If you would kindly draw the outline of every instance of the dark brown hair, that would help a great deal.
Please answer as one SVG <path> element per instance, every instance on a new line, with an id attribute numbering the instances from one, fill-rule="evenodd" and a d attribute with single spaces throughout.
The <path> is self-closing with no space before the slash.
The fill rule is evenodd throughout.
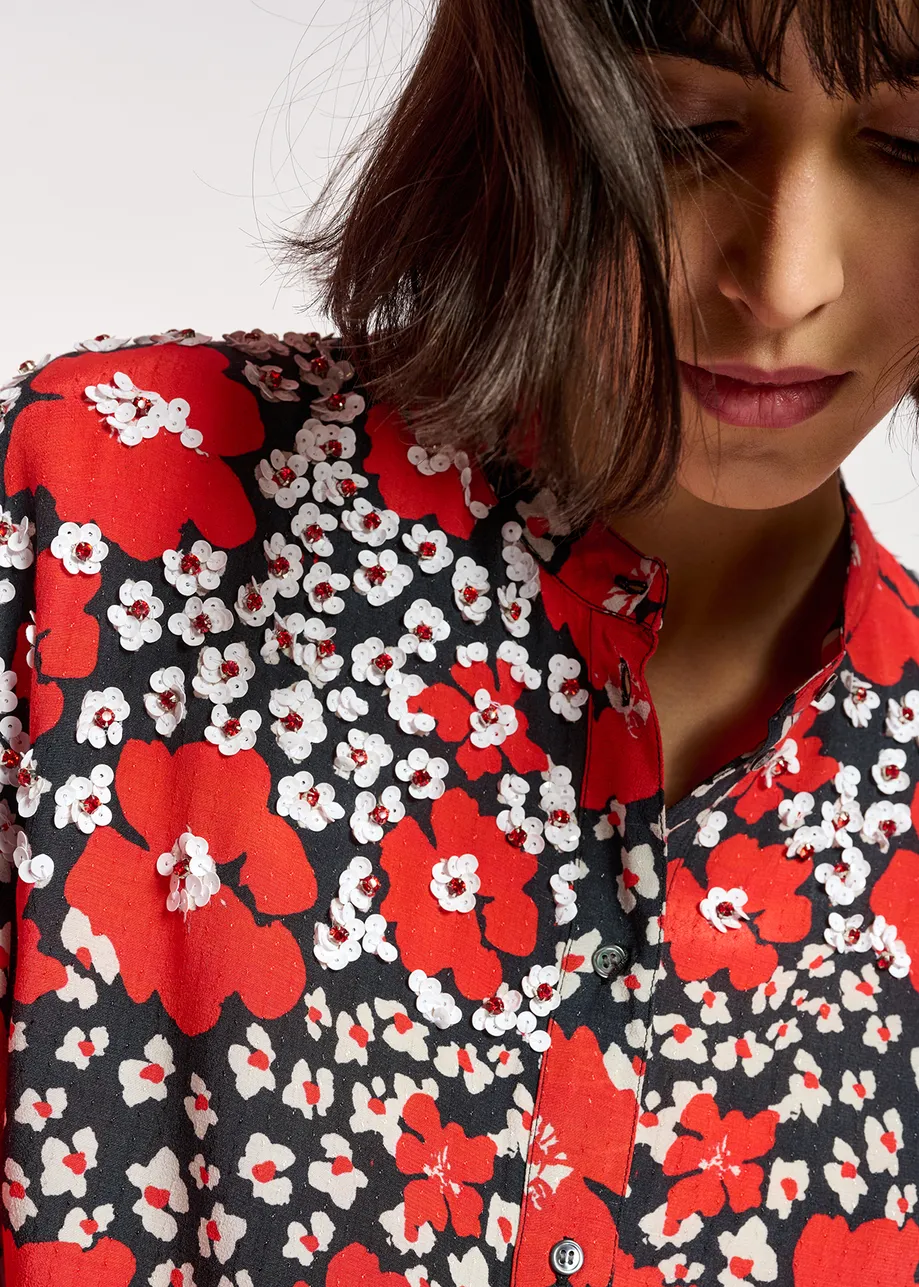
<path id="1" fill-rule="evenodd" d="M 777 87 L 784 31 L 797 9 L 812 65 L 827 93 L 861 96 L 877 77 L 912 87 L 904 62 L 904 28 L 897 9 L 868 0 L 509 0 L 437 0 L 420 57 L 396 101 L 341 160 L 298 230 L 279 239 L 285 264 L 319 284 L 313 304 L 331 318 L 370 396 L 398 407 L 425 442 L 452 442 L 500 457 L 514 453 L 527 425 L 538 429 L 535 478 L 553 489 L 570 519 L 642 507 L 666 495 L 674 477 L 680 434 L 679 376 L 668 304 L 668 269 L 675 241 L 668 208 L 666 162 L 661 142 L 668 123 L 635 54 L 691 51 L 715 37 L 745 51 L 760 74 Z"/>

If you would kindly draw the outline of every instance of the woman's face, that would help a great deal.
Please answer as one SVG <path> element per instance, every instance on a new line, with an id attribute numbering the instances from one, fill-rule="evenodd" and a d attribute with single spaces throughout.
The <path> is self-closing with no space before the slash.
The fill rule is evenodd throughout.
<path id="1" fill-rule="evenodd" d="M 808 402 L 798 423 L 770 423 L 769 405 L 801 406 L 801 397 L 774 396 L 763 401 L 741 389 L 751 423 L 730 423 L 745 415 L 737 402 L 718 411 L 701 403 L 683 378 L 684 440 L 680 484 L 701 499 L 734 508 L 769 508 L 790 503 L 818 488 L 908 390 L 905 360 L 919 337 L 919 92 L 878 85 L 865 100 L 828 97 L 813 75 L 796 20 L 788 29 L 780 75 L 789 92 L 692 59 L 658 55 L 650 60 L 674 117 L 682 127 L 722 123 L 710 144 L 720 161 L 705 161 L 701 179 L 679 160 L 668 167 L 679 252 L 671 265 L 672 307 L 678 358 L 693 366 L 693 318 L 696 322 L 698 367 L 741 362 L 769 372 L 796 365 L 847 373 L 826 405 Z M 914 142 L 914 168 L 883 151 L 897 138 Z M 715 392 L 732 388 L 722 380 Z"/>

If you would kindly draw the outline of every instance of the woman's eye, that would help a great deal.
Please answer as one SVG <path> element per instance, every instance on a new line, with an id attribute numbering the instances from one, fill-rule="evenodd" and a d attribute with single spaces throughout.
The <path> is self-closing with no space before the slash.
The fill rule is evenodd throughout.
<path id="1" fill-rule="evenodd" d="M 716 121 L 687 127 L 657 126 L 656 130 L 665 159 L 677 162 L 682 159 L 691 159 L 698 164 L 700 160 L 717 159 L 713 154 L 716 145 L 727 140 L 731 133 L 743 127 L 732 121 Z M 868 131 L 873 137 L 869 144 L 882 162 L 919 175 L 919 142 L 878 132 Z"/>

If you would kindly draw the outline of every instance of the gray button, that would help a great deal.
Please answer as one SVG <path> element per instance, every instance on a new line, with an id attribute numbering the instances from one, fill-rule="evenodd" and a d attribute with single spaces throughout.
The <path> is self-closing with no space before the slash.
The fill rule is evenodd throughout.
<path id="1" fill-rule="evenodd" d="M 604 944 L 595 950 L 592 957 L 592 965 L 595 972 L 601 977 L 605 979 L 618 977 L 624 970 L 629 959 L 628 952 L 619 944 Z"/>
<path id="2" fill-rule="evenodd" d="M 580 1245 L 575 1240 L 566 1237 L 552 1247 L 549 1256 L 550 1265 L 555 1273 L 566 1277 L 577 1272 L 582 1266 L 584 1262 L 584 1254 Z"/>

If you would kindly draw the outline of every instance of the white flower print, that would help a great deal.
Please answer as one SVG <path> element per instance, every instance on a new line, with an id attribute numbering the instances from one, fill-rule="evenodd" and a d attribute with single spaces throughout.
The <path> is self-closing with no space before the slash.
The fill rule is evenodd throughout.
<path id="1" fill-rule="evenodd" d="M 414 600 L 402 619 L 407 632 L 399 639 L 399 646 L 404 653 L 417 655 L 423 661 L 430 662 L 436 660 L 436 644 L 445 640 L 450 635 L 450 628 L 441 609 L 433 605 L 426 599 Z"/>
<path id="2" fill-rule="evenodd" d="M 901 979 L 910 973 L 911 959 L 902 940 L 898 939 L 896 926 L 888 924 L 883 916 L 877 914 L 869 930 L 870 944 L 877 955 L 876 960 L 877 968 L 885 970 L 894 978 Z"/>
<path id="3" fill-rule="evenodd" d="M 902 1189 L 897 1185 L 892 1185 L 889 1191 L 885 1211 L 885 1218 L 894 1222 L 901 1228 L 904 1224 L 906 1217 L 912 1214 L 919 1199 L 919 1191 L 916 1184 L 905 1184 Z"/>
<path id="4" fill-rule="evenodd" d="M 202 1078 L 197 1073 L 191 1073 L 190 1082 L 191 1095 L 184 1097 L 183 1104 L 197 1139 L 202 1140 L 211 1126 L 216 1124 L 219 1119 L 210 1102 L 211 1094 Z"/>
<path id="5" fill-rule="evenodd" d="M 408 565 L 399 563 L 397 554 L 391 549 L 384 549 L 376 553 L 370 550 L 360 550 L 358 557 L 359 565 L 353 575 L 352 581 L 355 589 L 366 597 L 371 606 L 379 606 L 396 598 L 413 579 L 412 569 Z"/>
<path id="6" fill-rule="evenodd" d="M 249 1137 L 244 1155 L 239 1159 L 237 1170 L 239 1177 L 252 1183 L 254 1196 L 269 1205 L 284 1205 L 290 1201 L 293 1186 L 290 1178 L 278 1174 L 293 1165 L 295 1154 L 285 1145 L 274 1143 L 262 1132 L 255 1132 Z"/>
<path id="7" fill-rule="evenodd" d="M 230 1045 L 228 1051 L 228 1062 L 235 1075 L 237 1091 L 243 1099 L 249 1100 L 265 1089 L 270 1092 L 275 1091 L 276 1081 L 271 1068 L 276 1056 L 269 1035 L 259 1024 L 253 1023 L 246 1028 L 246 1045 L 235 1043 Z"/>
<path id="8" fill-rule="evenodd" d="M 446 534 L 439 529 L 428 529 L 421 524 L 415 523 L 409 533 L 402 533 L 402 543 L 417 559 L 420 570 L 428 574 L 439 572 L 453 563 L 454 555 L 448 544 Z"/>
<path id="9" fill-rule="evenodd" d="M 864 842 L 877 844 L 881 853 L 886 854 L 889 849 L 891 840 L 909 830 L 912 824 L 909 807 L 903 803 L 891 803 L 887 801 L 881 801 L 871 804 L 865 813 L 860 837 Z"/>
<path id="10" fill-rule="evenodd" d="M 271 727 L 280 748 L 293 762 L 299 763 L 309 755 L 314 744 L 324 740 L 327 734 L 327 728 L 322 718 L 323 712 L 322 703 L 314 697 L 311 682 L 307 679 L 302 679 L 283 689 L 272 690 L 269 709 L 276 718 Z"/>
<path id="11" fill-rule="evenodd" d="M 311 501 L 301 505 L 291 523 L 291 532 L 299 538 L 304 546 L 312 555 L 321 559 L 327 559 L 332 555 L 334 546 L 326 533 L 338 529 L 338 521 L 334 515 L 321 511 L 317 505 Z"/>
<path id="12" fill-rule="evenodd" d="M 144 695 L 144 703 L 147 713 L 155 722 L 156 731 L 162 736 L 169 737 L 185 717 L 186 707 L 185 676 L 179 667 L 173 666 L 159 669 L 152 674 L 149 681 L 150 691 Z"/>
<path id="13" fill-rule="evenodd" d="M 874 1174 L 886 1172 L 893 1176 L 899 1174 L 899 1162 L 898 1153 L 904 1146 L 902 1118 L 895 1107 L 884 1112 L 882 1121 L 872 1116 L 867 1116 L 864 1125 L 864 1131 L 866 1147 L 866 1160 L 869 1170 Z"/>
<path id="14" fill-rule="evenodd" d="M 368 713 L 369 709 L 368 703 L 356 693 L 352 687 L 348 686 L 341 690 L 334 689 L 329 692 L 326 702 L 328 709 L 339 718 L 347 722 L 354 722 Z"/>
<path id="15" fill-rule="evenodd" d="M 162 556 L 165 578 L 183 597 L 200 596 L 216 590 L 226 568 L 227 556 L 225 552 L 213 549 L 210 543 L 202 539 L 194 542 L 189 550 L 171 549 L 165 551 Z"/>
<path id="16" fill-rule="evenodd" d="M 91 834 L 97 826 L 109 825 L 112 817 L 108 804 L 111 798 L 110 786 L 114 777 L 112 767 L 101 763 L 90 771 L 89 778 L 71 774 L 66 783 L 57 790 L 54 797 L 56 806 L 54 818 L 55 827 L 62 828 L 73 822 L 83 834 Z"/>
<path id="17" fill-rule="evenodd" d="M 42 1146 L 41 1157 L 44 1169 L 41 1178 L 41 1192 L 47 1196 L 56 1196 L 66 1193 L 78 1198 L 85 1196 L 87 1189 L 86 1172 L 96 1167 L 98 1145 L 96 1135 L 90 1127 L 84 1127 L 74 1132 L 71 1145 L 60 1139 L 52 1136 L 45 1139 Z M 128 1178 L 132 1178 L 129 1169 Z"/>
<path id="18" fill-rule="evenodd" d="M 890 748 L 881 751 L 877 760 L 871 769 L 872 776 L 879 790 L 887 796 L 909 789 L 911 781 L 910 775 L 904 771 L 906 760 L 906 752 L 898 748 Z"/>
<path id="19" fill-rule="evenodd" d="M 334 1098 L 334 1084 L 331 1070 L 321 1067 L 313 1074 L 306 1060 L 299 1058 L 292 1069 L 291 1080 L 282 1092 L 282 1102 L 290 1107 L 300 1111 L 305 1119 L 312 1120 L 315 1115 L 325 1117 Z"/>
<path id="20" fill-rule="evenodd" d="M 812 813 L 815 803 L 813 795 L 809 792 L 798 792 L 793 797 L 783 799 L 776 808 L 780 820 L 779 829 L 783 831 L 794 831 L 805 824 L 805 819 Z"/>
<path id="21" fill-rule="evenodd" d="M 531 628 L 529 619 L 532 609 L 532 603 L 522 596 L 515 582 L 511 582 L 506 585 L 498 587 L 497 594 L 502 623 L 510 634 L 516 638 L 525 637 Z"/>
<path id="22" fill-rule="evenodd" d="M 559 968 L 554 965 L 536 965 L 532 966 L 522 982 L 523 993 L 528 999 L 529 1009 L 537 1016 L 541 1018 L 555 1010 L 560 1003 L 561 997 L 559 988 L 560 976 Z"/>
<path id="23" fill-rule="evenodd" d="M 506 981 L 500 984 L 496 992 L 483 1000 L 479 1008 L 474 1011 L 471 1017 L 472 1024 L 477 1030 L 486 1032 L 495 1037 L 499 1037 L 517 1026 L 517 1013 L 522 1005 L 523 997 L 521 992 L 509 988 Z"/>
<path id="24" fill-rule="evenodd" d="M 78 524 L 71 522 L 65 522 L 60 527 L 50 546 L 52 555 L 61 560 L 66 571 L 72 574 L 83 573 L 87 575 L 93 575 L 100 572 L 102 562 L 108 554 L 108 544 L 103 541 L 100 528 L 94 523 Z"/>
<path id="25" fill-rule="evenodd" d="M 919 690 L 909 690 L 900 702 L 892 698 L 888 699 L 885 733 L 901 744 L 914 740 L 919 740 Z"/>
<path id="26" fill-rule="evenodd" d="M 487 571 L 468 556 L 463 555 L 457 561 L 451 583 L 454 593 L 454 601 L 464 619 L 474 624 L 480 624 L 484 621 L 492 602 L 488 595 L 490 590 Z"/>
<path id="27" fill-rule="evenodd" d="M 480 886 L 480 879 L 477 874 L 478 859 L 471 852 L 458 855 L 454 855 L 432 866 L 432 879 L 430 883 L 430 890 L 444 911 L 461 913 L 472 911 L 475 906 L 475 895 Z"/>
<path id="28" fill-rule="evenodd" d="M 63 1087 L 51 1087 L 43 1095 L 29 1086 L 22 1093 L 17 1107 L 14 1113 L 14 1119 L 21 1124 L 30 1126 L 34 1132 L 41 1133 L 49 1121 L 60 1120 L 68 1103 L 66 1091 Z"/>
<path id="29" fill-rule="evenodd" d="M 78 743 L 88 742 L 97 749 L 102 749 L 106 744 L 119 745 L 123 735 L 123 722 L 130 713 L 130 706 L 120 689 L 113 686 L 100 691 L 90 690 L 84 694 L 75 736 Z"/>
<path id="30" fill-rule="evenodd" d="M 498 813 L 496 820 L 497 827 L 503 832 L 508 843 L 524 852 L 534 855 L 543 852 L 545 845 L 543 834 L 544 826 L 542 820 L 536 817 L 527 816 L 522 805 L 515 805 Z"/>
<path id="31" fill-rule="evenodd" d="M 443 1030 L 462 1020 L 462 1014 L 453 997 L 443 991 L 440 981 L 436 978 L 427 976 L 421 969 L 411 971 L 408 980 L 409 988 L 416 994 L 416 1006 L 422 1016 L 435 1026 Z"/>
<path id="32" fill-rule="evenodd" d="M 234 1254 L 237 1243 L 246 1232 L 247 1222 L 242 1218 L 228 1213 L 222 1203 L 216 1201 L 209 1218 L 202 1216 L 199 1221 L 198 1230 L 198 1247 L 201 1258 L 208 1259 L 212 1253 L 220 1264 L 225 1264 Z M 240 1285 L 237 1274 L 237 1287 L 248 1287 L 244 1283 Z"/>
<path id="33" fill-rule="evenodd" d="M 394 511 L 387 509 L 377 509 L 365 498 L 359 496 L 355 499 L 353 509 L 344 509 L 341 516 L 341 527 L 350 532 L 354 540 L 375 549 L 396 536 L 399 526 L 399 517 Z"/>
<path id="34" fill-rule="evenodd" d="M 727 816 L 723 811 L 709 808 L 704 810 L 695 818 L 698 826 L 694 842 L 708 848 L 712 848 L 719 844 L 721 839 L 721 832 L 727 824 Z"/>
<path id="35" fill-rule="evenodd" d="M 378 798 L 370 791 L 361 791 L 356 798 L 353 811 L 349 821 L 352 833 L 359 844 L 377 843 L 382 839 L 384 826 L 395 824 L 405 816 L 405 808 L 402 803 L 400 789 L 394 785 L 384 789 Z"/>
<path id="36" fill-rule="evenodd" d="M 583 713 L 582 708 L 589 698 L 588 689 L 581 687 L 578 677 L 581 670 L 580 662 L 560 654 L 556 654 L 549 658 L 549 670 L 548 687 L 550 691 L 549 707 L 554 713 L 562 715 L 567 721 L 572 722 L 579 720 Z"/>
<path id="37" fill-rule="evenodd" d="M 387 648 L 379 637 L 372 637 L 352 647 L 351 655 L 352 660 L 351 675 L 358 682 L 368 682 L 376 686 L 381 686 L 388 681 L 390 676 L 404 665 L 406 658 L 404 651 L 400 648 Z"/>
<path id="38" fill-rule="evenodd" d="M 833 1152 L 836 1161 L 825 1164 L 823 1170 L 826 1181 L 835 1193 L 843 1209 L 850 1214 L 854 1211 L 861 1197 L 868 1192 L 868 1185 L 858 1171 L 859 1159 L 849 1144 L 838 1136 L 834 1139 Z"/>
<path id="39" fill-rule="evenodd" d="M 707 920 L 720 932 L 725 932 L 729 929 L 740 929 L 742 920 L 750 919 L 743 909 L 748 899 L 747 892 L 737 886 L 727 890 L 717 886 L 709 889 L 699 905 L 700 910 Z"/>
<path id="40" fill-rule="evenodd" d="M 220 598 L 214 596 L 204 600 L 196 596 L 191 596 L 187 601 L 182 611 L 172 614 L 168 620 L 168 627 L 172 633 L 182 637 L 183 641 L 189 645 L 200 645 L 210 634 L 223 633 L 233 626 L 233 615 Z"/>
<path id="41" fill-rule="evenodd" d="M 349 731 L 347 740 L 338 744 L 336 755 L 333 765 L 335 773 L 346 778 L 352 777 L 358 787 L 369 787 L 375 783 L 382 767 L 391 763 L 393 759 L 393 749 L 379 733 L 370 733 L 354 728 Z"/>
<path id="42" fill-rule="evenodd" d="M 14 1231 L 18 1232 L 27 1219 L 34 1217 L 37 1213 L 37 1207 L 27 1193 L 30 1182 L 22 1167 L 8 1156 L 4 1163 L 4 1178 L 1 1189 L 3 1205 L 7 1212 L 10 1224 Z"/>
<path id="43" fill-rule="evenodd" d="M 34 522 L 25 516 L 18 522 L 13 519 L 10 511 L 0 510 L 0 568 L 13 568 L 21 570 L 30 566 L 34 560 L 34 553 L 32 542 L 35 530 Z"/>
<path id="44" fill-rule="evenodd" d="M 319 504 L 330 503 L 340 506 L 357 496 L 358 492 L 368 486 L 368 480 L 363 475 L 355 473 L 350 465 L 345 460 L 321 461 L 314 466 L 313 475 L 312 498 Z"/>
<path id="45" fill-rule="evenodd" d="M 132 1107 L 149 1100 L 164 1101 L 168 1094 L 167 1078 L 176 1072 L 172 1048 L 167 1040 L 161 1035 L 157 1034 L 150 1039 L 143 1048 L 145 1059 L 124 1059 L 119 1064 L 118 1075 L 122 1088 L 122 1096 L 126 1104 Z"/>
<path id="46" fill-rule="evenodd" d="M 301 549 L 286 539 L 284 535 L 276 532 L 270 539 L 263 542 L 263 549 L 267 564 L 269 584 L 273 593 L 285 598 L 291 598 L 299 592 L 301 578 L 303 574 L 303 558 Z"/>
<path id="47" fill-rule="evenodd" d="M 122 585 L 119 592 L 120 603 L 111 605 L 107 610 L 108 619 L 118 632 L 122 647 L 129 651 L 136 651 L 144 644 L 158 641 L 162 634 L 162 627 L 158 619 L 164 611 L 164 602 L 153 594 L 151 582 L 126 580 Z"/>
<path id="48" fill-rule="evenodd" d="M 845 906 L 850 904 L 864 892 L 870 872 L 870 866 L 856 847 L 844 848 L 833 863 L 823 863 L 817 866 L 814 872 L 815 880 L 824 884 L 831 906 Z"/>
<path id="49" fill-rule="evenodd" d="M 328 1160 L 323 1161 L 315 1160 L 310 1163 L 307 1177 L 311 1186 L 328 1195 L 337 1207 L 345 1210 L 350 1209 L 356 1199 L 358 1190 L 368 1186 L 367 1176 L 353 1165 L 351 1144 L 343 1137 L 335 1133 L 321 1136 L 320 1143 Z"/>
<path id="50" fill-rule="evenodd" d="M 268 460 L 262 459 L 256 467 L 255 476 L 261 493 L 268 498 L 273 498 L 281 508 L 290 509 L 309 492 L 309 480 L 305 477 L 308 467 L 308 461 L 296 453 L 286 452 L 279 449 L 273 449 Z"/>
<path id="51" fill-rule="evenodd" d="M 216 704 L 211 712 L 211 724 L 204 730 L 205 739 L 217 746 L 222 755 L 232 755 L 241 750 L 250 749 L 255 745 L 257 731 L 263 721 L 261 715 L 255 710 L 242 711 L 238 716 L 230 714 L 226 706 L 222 704 Z"/>
<path id="52" fill-rule="evenodd" d="M 247 694 L 249 681 L 254 676 L 256 668 L 245 644 L 240 641 L 227 645 L 222 654 L 218 647 L 208 646 L 201 649 L 198 655 L 198 672 L 192 679 L 192 688 L 197 696 L 208 699 L 215 704 L 226 704 Z"/>
<path id="53" fill-rule="evenodd" d="M 312 1263 L 315 1255 L 326 1251 L 331 1243 L 334 1232 L 334 1225 L 327 1214 L 323 1210 L 312 1214 L 309 1219 L 309 1228 L 295 1220 L 287 1225 L 287 1240 L 281 1252 L 287 1258 L 297 1260 L 302 1266 L 307 1267 Z"/>
<path id="54" fill-rule="evenodd" d="M 276 808 L 279 815 L 290 818 L 302 828 L 317 831 L 322 830 L 330 823 L 341 819 L 344 815 L 344 808 L 335 801 L 333 787 L 326 783 L 315 783 L 311 773 L 301 771 L 294 775 L 282 777 L 278 784 L 278 800 Z"/>
<path id="55" fill-rule="evenodd" d="M 103 1056 L 109 1044 L 108 1032 L 104 1027 L 98 1026 L 90 1029 L 89 1036 L 79 1027 L 71 1027 L 66 1034 L 62 1043 L 55 1051 L 55 1057 L 59 1060 L 74 1064 L 81 1072 L 88 1068 L 91 1058 Z"/>
<path id="56" fill-rule="evenodd" d="M 237 615 L 243 624 L 254 627 L 260 627 L 275 613 L 275 597 L 279 583 L 271 578 L 259 584 L 254 578 L 239 588 L 235 604 Z"/>
<path id="57" fill-rule="evenodd" d="M 501 745 L 508 736 L 516 732 L 518 728 L 517 714 L 513 706 L 496 702 L 486 688 L 479 688 L 473 698 L 475 708 L 468 718 L 473 731 L 470 736 L 471 743 L 480 748 Z"/>
<path id="58" fill-rule="evenodd" d="M 449 769 L 448 762 L 441 757 L 431 756 L 429 752 L 423 748 L 418 747 L 409 752 L 407 758 L 398 762 L 395 767 L 395 774 L 402 781 L 407 783 L 409 794 L 415 799 L 438 799 L 445 791 L 444 781 Z"/>
<path id="59" fill-rule="evenodd" d="M 847 693 L 843 703 L 843 709 L 855 728 L 866 728 L 871 720 L 871 712 L 880 705 L 880 696 L 874 689 L 871 683 L 856 676 L 852 671 L 842 670 L 840 676 Z"/>
<path id="60" fill-rule="evenodd" d="M 303 589 L 306 593 L 313 611 L 336 615 L 343 611 L 345 604 L 339 593 L 348 588 L 349 582 L 347 577 L 342 574 L 332 572 L 329 564 L 321 561 L 315 563 L 305 576 L 303 582 Z"/>
<path id="61" fill-rule="evenodd" d="M 160 875 L 170 877 L 169 892 L 165 900 L 167 911 L 181 911 L 185 919 L 190 911 L 206 905 L 219 889 L 221 884 L 214 860 L 210 854 L 207 840 L 187 831 L 181 833 L 169 851 L 160 854 L 156 863 L 156 868 Z"/>
<path id="62" fill-rule="evenodd" d="M 105 1231 L 114 1217 L 114 1207 L 110 1204 L 103 1204 L 94 1207 L 91 1216 L 81 1207 L 73 1208 L 67 1215 L 58 1233 L 58 1241 L 76 1243 L 85 1250 L 91 1247 L 96 1235 Z"/>

